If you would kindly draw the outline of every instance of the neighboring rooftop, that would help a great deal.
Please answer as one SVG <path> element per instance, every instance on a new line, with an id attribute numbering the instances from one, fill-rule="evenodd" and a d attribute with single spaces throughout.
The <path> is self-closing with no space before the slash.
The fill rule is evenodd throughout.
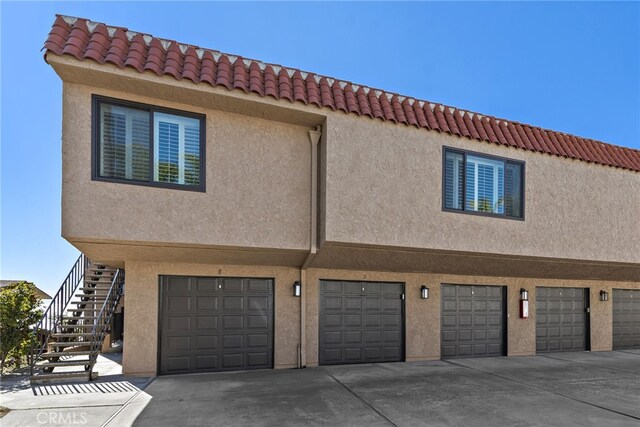
<path id="1" fill-rule="evenodd" d="M 70 55 L 79 60 L 89 59 L 102 64 L 109 63 L 123 69 L 129 67 L 141 73 L 149 71 L 161 76 L 171 76 L 178 80 L 187 79 L 195 83 L 205 83 L 276 99 L 315 105 L 358 115 L 434 130 L 472 139 L 640 172 L 640 151 L 498 118 L 412 98 L 299 70 L 261 62 L 152 36 L 79 18 L 57 15 L 45 44 L 46 54 Z"/>
<path id="2" fill-rule="evenodd" d="M 27 281 L 21 280 L 0 280 L 0 290 L 12 284 L 17 283 L 25 282 Z M 36 294 L 37 297 L 41 299 L 52 299 L 52 297 L 34 285 Z M 30 282 L 26 282 L 32 284 L 34 284 Z"/>

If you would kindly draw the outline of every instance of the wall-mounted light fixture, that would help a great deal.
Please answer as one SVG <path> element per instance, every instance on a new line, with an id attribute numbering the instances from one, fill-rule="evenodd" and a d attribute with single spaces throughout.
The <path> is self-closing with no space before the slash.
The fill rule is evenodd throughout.
<path id="1" fill-rule="evenodd" d="M 525 288 L 521 288 L 520 293 L 520 300 L 519 304 L 520 310 L 520 318 L 525 319 L 529 318 L 528 296 L 528 292 Z"/>
<path id="2" fill-rule="evenodd" d="M 608 301 L 609 297 L 609 293 L 607 291 L 601 290 L 600 293 L 600 300 L 603 301 Z"/>
<path id="3" fill-rule="evenodd" d="M 425 285 L 421 286 L 421 299 L 428 299 L 429 297 L 429 287 L 428 289 Z"/>
<path id="4" fill-rule="evenodd" d="M 302 296 L 301 295 L 301 284 L 299 281 L 295 281 L 293 285 L 293 296 L 298 297 Z"/>

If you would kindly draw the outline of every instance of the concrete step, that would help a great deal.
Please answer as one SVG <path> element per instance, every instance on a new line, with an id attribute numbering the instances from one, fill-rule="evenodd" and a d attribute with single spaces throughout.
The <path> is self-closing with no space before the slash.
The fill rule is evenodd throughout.
<path id="1" fill-rule="evenodd" d="M 85 366 L 90 364 L 90 359 L 77 359 L 60 361 L 52 362 L 43 362 L 36 365 L 37 368 L 54 367 L 77 366 Z"/>
<path id="2" fill-rule="evenodd" d="M 30 379 L 32 384 L 42 383 L 61 382 L 83 382 L 98 378 L 97 372 L 94 372 L 91 376 L 88 371 L 81 370 L 83 371 L 58 372 L 46 373 L 40 373 L 32 375 Z"/>
<path id="3" fill-rule="evenodd" d="M 48 347 L 74 347 L 78 346 L 87 347 L 91 345 L 91 341 L 71 341 L 59 342 L 55 341 L 57 342 L 52 342 L 48 343 Z"/>
<path id="4" fill-rule="evenodd" d="M 97 316 L 63 316 L 62 319 L 65 320 L 92 320 L 97 318 Z"/>
<path id="5" fill-rule="evenodd" d="M 73 356 L 87 356 L 91 354 L 91 352 L 87 350 L 85 351 L 74 351 L 54 352 L 50 352 L 44 353 L 39 357 L 49 359 L 51 358 Z"/>

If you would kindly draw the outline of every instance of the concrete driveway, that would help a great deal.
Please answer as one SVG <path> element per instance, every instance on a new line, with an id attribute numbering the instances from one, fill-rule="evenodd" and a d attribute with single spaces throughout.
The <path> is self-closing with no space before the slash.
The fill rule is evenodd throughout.
<path id="1" fill-rule="evenodd" d="M 640 426 L 640 349 L 601 353 L 560 353 L 543 356 L 471 359 L 444 361 L 373 364 L 285 370 L 203 374 L 159 377 L 145 390 L 152 398 L 134 424 L 141 426 L 259 425 L 278 426 L 322 425 L 381 426 L 451 425 L 456 426 Z"/>

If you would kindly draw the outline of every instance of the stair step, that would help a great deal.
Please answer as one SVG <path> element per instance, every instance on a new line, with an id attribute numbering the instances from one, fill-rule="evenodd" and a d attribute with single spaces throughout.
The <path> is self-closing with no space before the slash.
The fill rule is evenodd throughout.
<path id="1" fill-rule="evenodd" d="M 76 366 L 84 366 L 90 364 L 90 359 L 74 359 L 70 360 L 51 362 L 45 362 L 36 364 L 36 367 L 42 368 L 45 367 L 53 367 Z"/>
<path id="2" fill-rule="evenodd" d="M 90 346 L 92 342 L 90 341 L 70 341 L 68 342 L 49 342 L 48 345 L 50 347 L 61 347 L 86 346 Z"/>
<path id="3" fill-rule="evenodd" d="M 56 337 L 90 337 L 93 335 L 89 332 L 85 332 L 79 333 L 74 332 L 68 333 L 69 332 L 64 332 L 62 333 L 55 333 L 51 334 L 51 336 Z"/>
<path id="4" fill-rule="evenodd" d="M 97 299 L 101 299 L 99 298 L 105 299 L 107 295 L 106 293 L 102 295 L 98 294 L 79 294 L 73 295 L 76 297 L 86 298 Z"/>
<path id="5" fill-rule="evenodd" d="M 63 316 L 62 319 L 65 320 L 84 320 L 95 319 L 98 317 L 96 316 Z"/>
<path id="6" fill-rule="evenodd" d="M 48 352 L 44 353 L 39 357 L 44 358 L 64 357 L 67 356 L 87 356 L 91 354 L 91 353 L 92 352 L 83 350 L 81 351 L 74 351 L 52 352 Z"/>
<path id="7" fill-rule="evenodd" d="M 45 383 L 57 381 L 73 382 L 78 381 L 88 381 L 92 379 L 96 379 L 98 376 L 97 371 L 91 374 L 87 371 L 82 370 L 82 371 L 61 372 L 45 373 L 40 373 L 32 375 L 30 379 L 32 383 Z"/>
<path id="8" fill-rule="evenodd" d="M 70 308 L 66 310 L 68 311 L 66 312 L 95 312 L 100 311 L 100 309 L 92 308 Z"/>
<path id="9" fill-rule="evenodd" d="M 103 305 L 104 302 L 102 301 L 71 301 L 70 304 L 79 305 Z"/>
<path id="10" fill-rule="evenodd" d="M 60 328 L 63 329 L 88 329 L 93 328 L 94 324 L 95 323 L 87 323 L 89 324 L 70 325 L 61 325 Z"/>

